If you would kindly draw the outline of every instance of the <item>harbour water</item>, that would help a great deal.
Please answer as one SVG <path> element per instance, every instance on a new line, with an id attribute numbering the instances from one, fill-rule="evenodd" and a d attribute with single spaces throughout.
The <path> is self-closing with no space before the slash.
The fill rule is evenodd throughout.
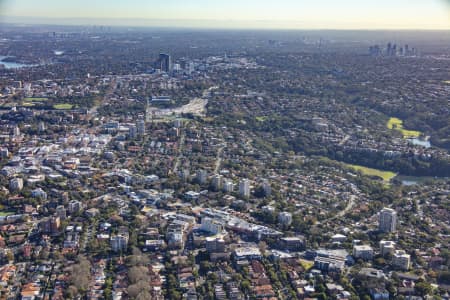
<path id="1" fill-rule="evenodd" d="M 396 180 L 401 182 L 402 184 L 406 186 L 419 185 L 427 182 L 441 180 L 448 180 L 448 178 L 442 177 L 421 176 L 413 176 L 397 175 L 399 176 L 395 177 Z"/>
<path id="2" fill-rule="evenodd" d="M 9 57 L 7 56 L 0 56 L 0 65 L 5 65 L 3 66 L 7 69 L 13 69 L 29 67 L 35 66 L 34 65 L 18 63 L 16 62 L 2 61 L 7 58 Z"/>

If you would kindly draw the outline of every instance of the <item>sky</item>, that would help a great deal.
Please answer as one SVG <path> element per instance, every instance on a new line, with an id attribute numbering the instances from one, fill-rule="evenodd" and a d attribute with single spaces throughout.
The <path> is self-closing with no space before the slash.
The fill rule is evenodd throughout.
<path id="1" fill-rule="evenodd" d="M 0 0 L 0 21 L 19 21 L 25 23 L 80 24 L 91 25 L 126 25 L 222 28 L 261 28 L 312 29 L 450 29 L 450 0 L 228 0 L 224 1 L 214 0 L 53 0 Z"/>

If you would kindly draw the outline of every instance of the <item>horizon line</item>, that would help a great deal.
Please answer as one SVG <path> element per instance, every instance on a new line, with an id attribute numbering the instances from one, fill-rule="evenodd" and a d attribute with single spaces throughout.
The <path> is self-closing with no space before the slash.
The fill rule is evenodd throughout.
<path id="1" fill-rule="evenodd" d="M 359 27 L 343 26 L 326 26 L 322 27 L 318 26 L 289 26 L 288 22 L 301 24 L 305 22 L 294 20 L 250 20 L 228 19 L 159 19 L 137 18 L 96 18 L 74 17 L 67 18 L 61 17 L 11 16 L 0 14 L 0 23 L 14 25 L 29 25 L 62 26 L 78 26 L 82 27 L 97 26 L 120 27 L 143 28 L 203 29 L 206 30 L 216 29 L 223 30 L 285 30 L 289 31 L 302 30 L 307 30 L 318 31 L 322 30 L 343 31 L 450 31 L 450 28 L 438 27 L 413 27 L 379 26 L 367 27 L 363 26 Z M 210 26 L 200 25 L 206 22 L 248 23 L 250 25 L 244 26 L 228 26 L 224 24 L 210 24 Z M 117 24 L 117 22 L 123 21 L 138 22 L 135 24 Z M 257 23 L 272 23 L 272 25 L 266 26 L 258 26 Z M 82 21 L 89 21 L 93 24 L 83 24 Z M 156 23 L 154 24 L 139 24 L 139 22 Z M 181 22 L 194 23 L 192 24 L 176 24 Z M 155 24 L 159 22 L 167 24 Z M 279 23 L 281 26 L 273 25 Z"/>

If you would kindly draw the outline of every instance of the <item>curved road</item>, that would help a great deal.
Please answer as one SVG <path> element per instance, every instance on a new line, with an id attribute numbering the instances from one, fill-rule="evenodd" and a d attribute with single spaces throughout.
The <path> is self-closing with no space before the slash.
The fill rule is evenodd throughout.
<path id="1" fill-rule="evenodd" d="M 325 222 L 331 221 L 335 219 L 343 217 L 346 214 L 352 209 L 355 205 L 356 196 L 351 194 L 350 199 L 346 207 L 341 211 L 334 216 L 324 221 Z"/>

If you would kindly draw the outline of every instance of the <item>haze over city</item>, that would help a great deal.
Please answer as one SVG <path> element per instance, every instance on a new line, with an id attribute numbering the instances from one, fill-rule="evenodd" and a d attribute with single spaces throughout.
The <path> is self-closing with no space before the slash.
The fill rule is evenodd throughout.
<path id="1" fill-rule="evenodd" d="M 0 300 L 427 300 L 450 300 L 450 1 L 436 0 L 158 0 L 0 0 Z"/>
<path id="2" fill-rule="evenodd" d="M 1 0 L 0 5 L 0 22 L 16 21 L 24 23 L 95 25 L 112 25 L 212 28 L 314 29 L 450 29 L 450 6 L 447 0 L 381 0 L 377 1 L 363 0 L 346 0 L 342 1 L 326 0 L 309 1 L 305 0 L 284 0 L 276 1 L 241 0 L 219 1 L 197 0 L 190 1 L 174 0 L 167 1 L 143 0 L 114 1 L 108 0 L 84 0 L 70 1 L 48 0 Z"/>

